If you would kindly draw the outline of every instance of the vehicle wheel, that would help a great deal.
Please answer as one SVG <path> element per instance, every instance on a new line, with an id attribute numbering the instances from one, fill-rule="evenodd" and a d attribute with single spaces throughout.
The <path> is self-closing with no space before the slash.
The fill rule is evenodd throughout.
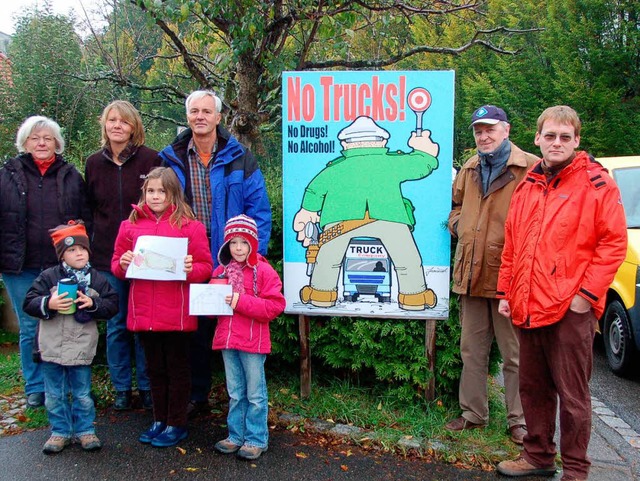
<path id="1" fill-rule="evenodd" d="M 389 294 L 389 296 L 381 295 L 376 295 L 378 302 L 383 303 L 389 303 L 391 302 L 391 298 Z"/>
<path id="2" fill-rule="evenodd" d="M 631 328 L 627 312 L 619 301 L 613 301 L 607 307 L 604 318 L 603 337 L 605 350 L 609 366 L 614 373 L 621 376 L 628 372 L 633 362 L 635 356 L 633 340 L 631 334 Z"/>
<path id="3" fill-rule="evenodd" d="M 358 293 L 354 293 L 352 294 L 345 294 L 344 297 L 344 301 L 347 302 L 356 302 L 359 296 L 359 294 Z"/>

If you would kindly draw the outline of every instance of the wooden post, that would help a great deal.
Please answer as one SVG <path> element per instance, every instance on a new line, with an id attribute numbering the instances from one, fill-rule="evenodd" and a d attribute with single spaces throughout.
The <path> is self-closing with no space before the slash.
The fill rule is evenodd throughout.
<path id="1" fill-rule="evenodd" d="M 310 317 L 300 314 L 299 317 L 299 329 L 300 351 L 300 394 L 301 398 L 306 398 L 310 395 L 311 387 L 311 360 L 309 340 L 310 328 Z"/>
<path id="2" fill-rule="evenodd" d="M 435 399 L 435 367 L 436 337 L 436 323 L 435 319 L 426 319 L 425 324 L 426 322 L 425 348 L 429 369 L 432 375 L 429 381 L 429 383 L 426 389 L 426 398 L 430 401 Z"/>

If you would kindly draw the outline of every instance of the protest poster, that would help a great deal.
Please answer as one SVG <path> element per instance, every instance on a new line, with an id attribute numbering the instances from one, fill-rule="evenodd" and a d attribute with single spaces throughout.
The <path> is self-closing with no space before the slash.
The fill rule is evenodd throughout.
<path id="1" fill-rule="evenodd" d="M 403 318 L 448 318 L 450 267 L 450 237 L 446 224 L 451 205 L 453 140 L 454 71 L 329 71 L 325 72 L 283 72 L 283 169 L 284 291 L 287 302 L 286 312 L 291 314 Z"/>

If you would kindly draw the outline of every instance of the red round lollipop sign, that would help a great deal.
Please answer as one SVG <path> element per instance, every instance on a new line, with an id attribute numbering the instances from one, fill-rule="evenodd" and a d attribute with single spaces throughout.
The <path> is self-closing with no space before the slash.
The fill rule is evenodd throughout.
<path id="1" fill-rule="evenodd" d="M 408 95 L 408 103 L 410 108 L 415 112 L 423 112 L 427 110 L 430 106 L 432 101 L 430 93 L 424 88 L 419 87 L 412 89 Z"/>

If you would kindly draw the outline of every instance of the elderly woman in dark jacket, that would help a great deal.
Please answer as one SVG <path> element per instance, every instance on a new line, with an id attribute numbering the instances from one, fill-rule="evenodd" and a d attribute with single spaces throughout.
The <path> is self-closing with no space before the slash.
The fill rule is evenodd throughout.
<path id="1" fill-rule="evenodd" d="M 91 215 L 86 198 L 86 187 L 81 175 L 74 166 L 63 159 L 64 144 L 59 125 L 51 119 L 41 116 L 33 116 L 26 119 L 18 130 L 16 141 L 18 156 L 7 161 L 0 171 L 0 270 L 8 294 L 19 322 L 20 332 L 20 354 L 28 407 L 38 407 L 44 404 L 44 386 L 41 368 L 31 359 L 38 320 L 24 313 L 21 308 L 27 291 L 41 271 L 55 265 L 58 261 L 48 230 L 73 219 L 83 219 L 90 230 Z"/>
<path id="2" fill-rule="evenodd" d="M 131 103 L 117 99 L 106 106 L 100 119 L 102 134 L 102 149 L 87 158 L 85 170 L 89 203 L 93 215 L 94 227 L 92 243 L 93 249 L 91 261 L 93 266 L 106 276 L 119 295 L 119 313 L 107 321 L 107 357 L 112 383 L 116 391 L 114 406 L 116 410 L 131 409 L 132 371 L 133 364 L 131 352 L 132 334 L 127 331 L 126 320 L 128 307 L 128 282 L 115 278 L 109 268 L 116 238 L 121 222 L 129 217 L 133 204 L 137 204 L 143 183 L 150 170 L 161 163 L 156 151 L 145 146 L 145 132 L 139 112 Z M 135 360 L 138 391 L 142 406 L 149 410 L 152 406 L 149 377 L 146 372 L 144 353 L 136 335 L 135 340 Z"/>

